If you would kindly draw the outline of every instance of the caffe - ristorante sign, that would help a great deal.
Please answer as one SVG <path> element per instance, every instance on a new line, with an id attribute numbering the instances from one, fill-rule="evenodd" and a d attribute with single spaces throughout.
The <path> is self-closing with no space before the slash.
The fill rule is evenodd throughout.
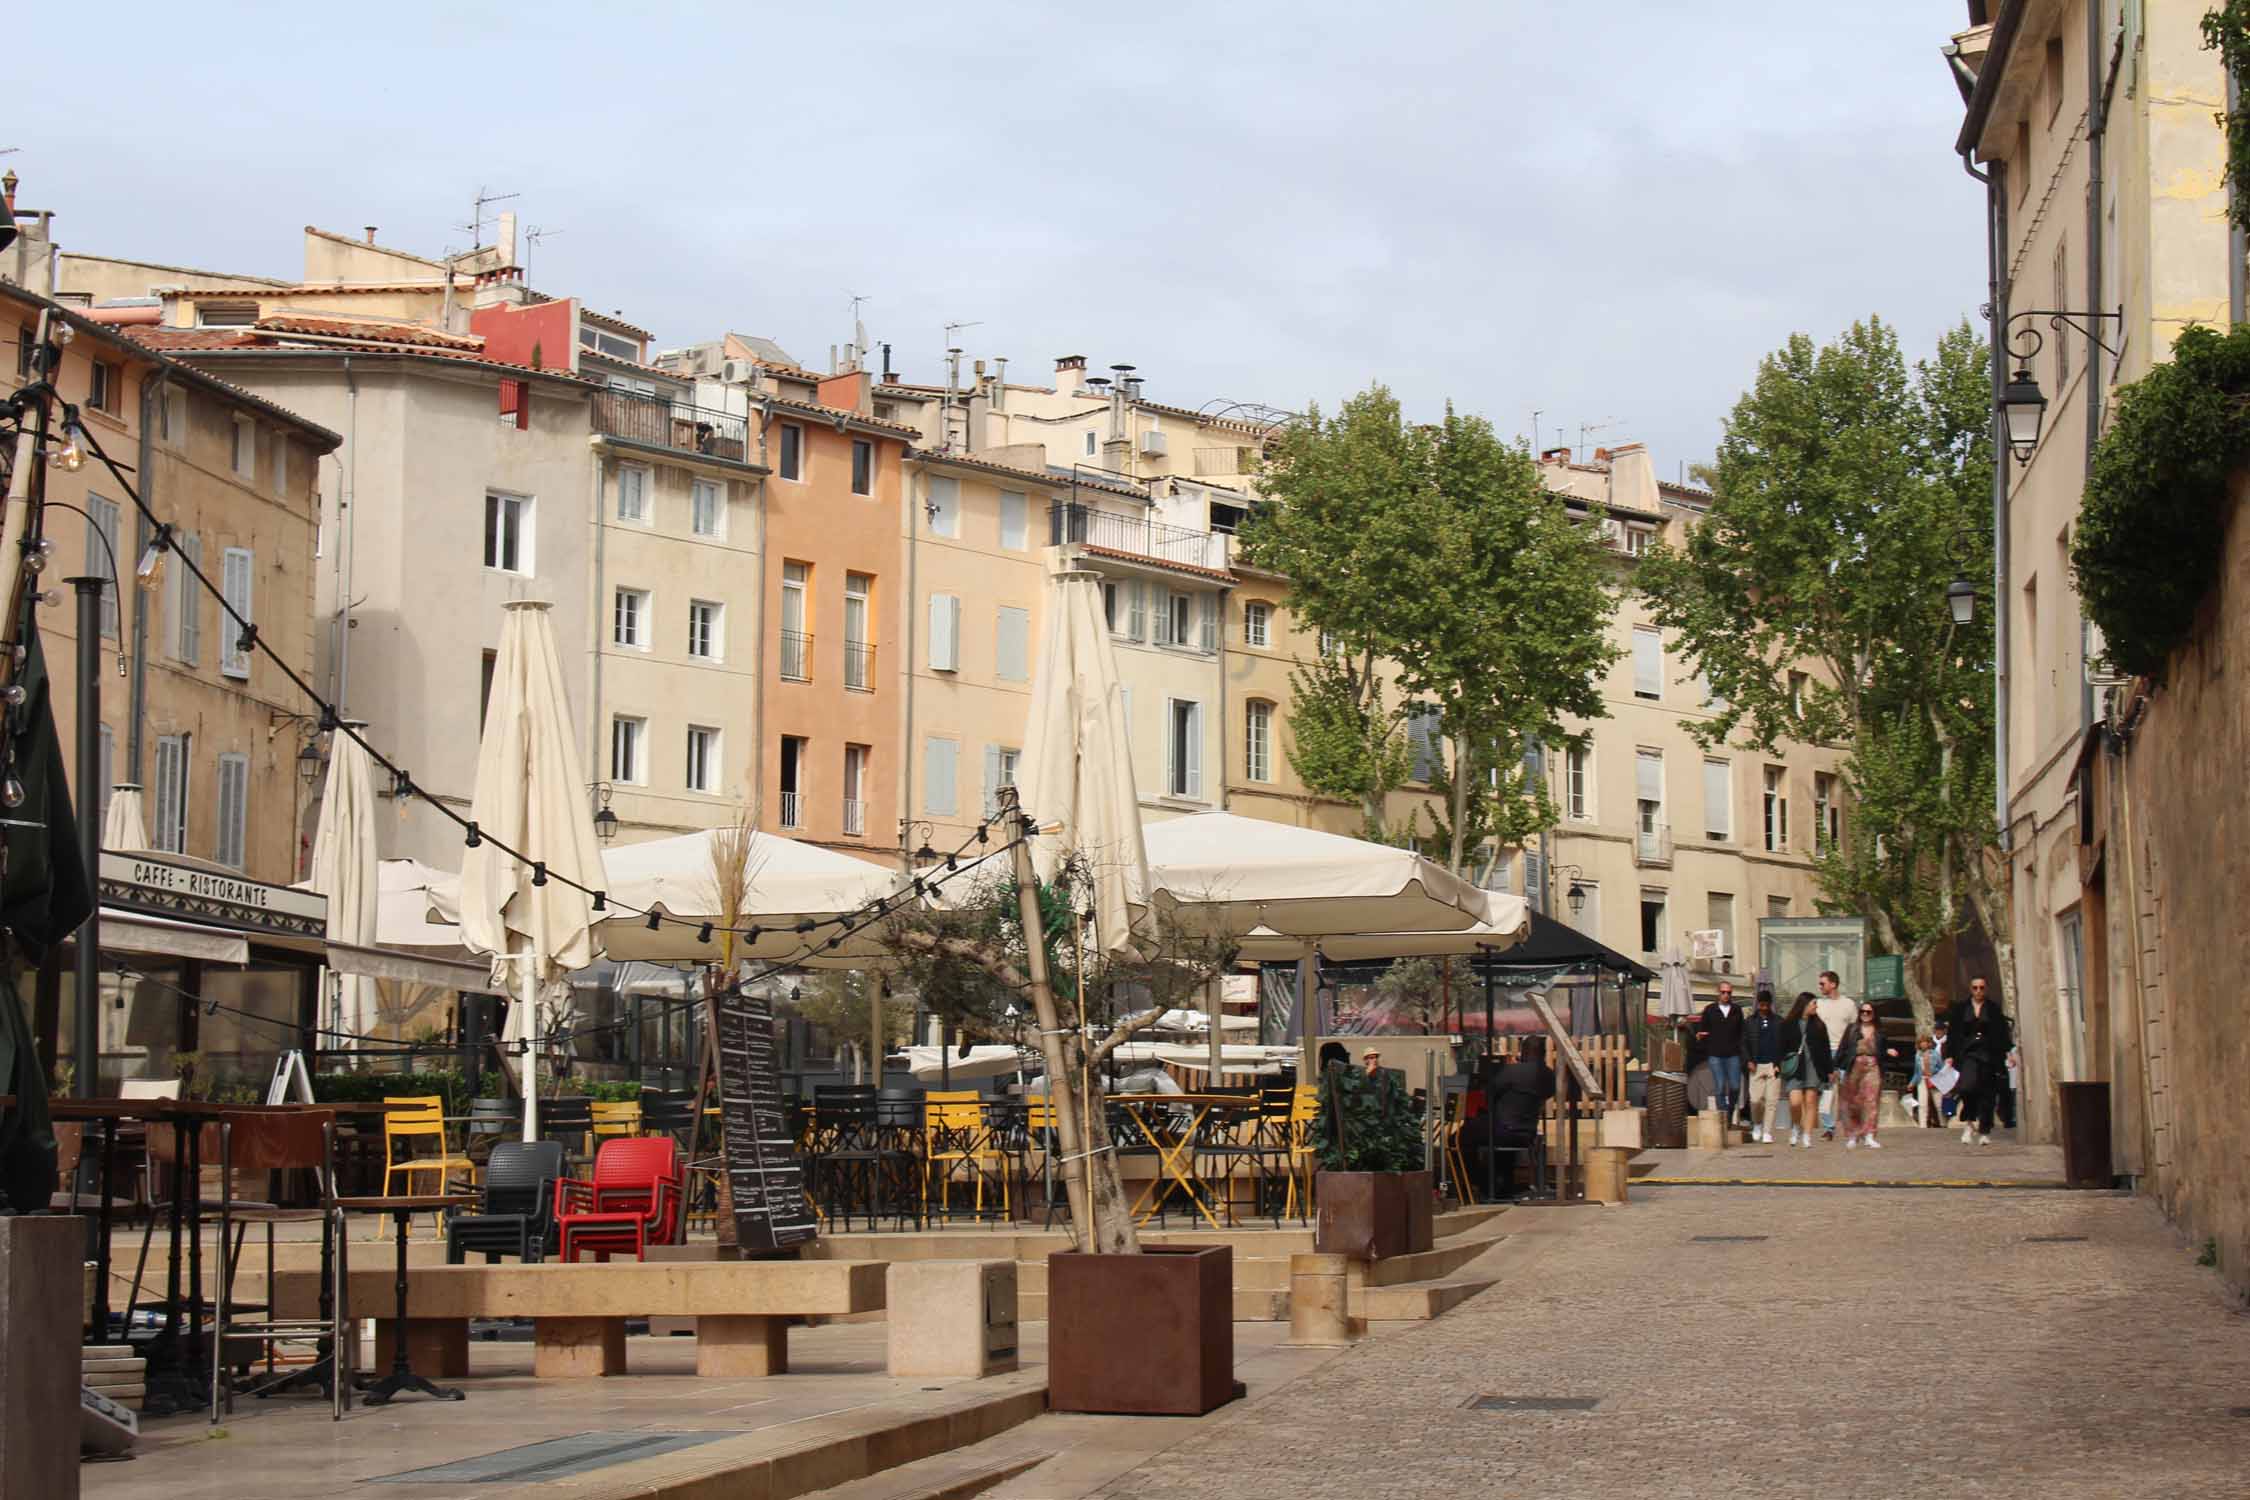
<path id="1" fill-rule="evenodd" d="M 123 854 L 106 850 L 101 853 L 99 874 L 100 900 L 105 907 L 256 934 L 322 938 L 326 929 L 326 898 L 311 892 L 251 880 L 231 873 L 139 854 Z"/>

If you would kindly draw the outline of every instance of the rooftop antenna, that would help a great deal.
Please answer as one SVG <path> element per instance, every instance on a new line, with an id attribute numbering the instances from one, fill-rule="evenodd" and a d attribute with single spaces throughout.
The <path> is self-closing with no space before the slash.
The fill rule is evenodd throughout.
<path id="1" fill-rule="evenodd" d="M 485 209 L 489 204 L 519 198 L 521 193 L 494 193 L 480 184 L 473 203 L 472 220 L 466 227 L 471 236 L 471 249 L 482 246 L 481 227 L 485 217 Z"/>
<path id="2" fill-rule="evenodd" d="M 1540 418 L 1543 413 L 1543 409 L 1533 409 L 1531 413 L 1532 419 L 1534 441 L 1532 447 L 1535 458 L 1541 453 L 1540 442 Z"/>
<path id="3" fill-rule="evenodd" d="M 1618 420 L 1614 416 L 1597 422 L 1580 424 L 1577 451 L 1574 457 L 1574 462 L 1584 462 L 1583 452 L 1587 436 L 1610 428 L 1616 425 Z"/>
<path id="4" fill-rule="evenodd" d="M 541 244 L 544 238 L 566 232 L 559 229 L 552 229 L 541 226 L 532 226 L 526 230 L 524 237 L 525 248 L 518 258 L 523 264 L 518 268 L 523 270 L 528 281 L 528 270 L 529 248 Z"/>
<path id="5" fill-rule="evenodd" d="M 945 326 L 945 343 L 953 371 L 949 376 L 949 386 L 958 386 L 958 360 L 961 350 L 955 347 L 957 331 L 968 327 L 982 326 L 981 320 L 947 322 Z"/>
<path id="6" fill-rule="evenodd" d="M 864 365 L 864 357 L 869 350 L 866 331 L 860 317 L 860 307 L 864 302 L 872 300 L 871 296 L 860 294 L 849 294 L 853 326 L 852 367 L 856 370 Z"/>

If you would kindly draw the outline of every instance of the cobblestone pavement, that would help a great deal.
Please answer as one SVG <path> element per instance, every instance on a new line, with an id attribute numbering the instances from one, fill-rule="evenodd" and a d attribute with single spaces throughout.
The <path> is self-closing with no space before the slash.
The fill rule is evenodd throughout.
<path id="1" fill-rule="evenodd" d="M 2250 1493 L 2242 1441 L 2250 1432 L 2250 1316 L 2147 1204 L 2123 1195 L 2046 1191 L 1687 1187 L 1646 1191 L 1618 1209 L 1518 1210 L 1511 1221 L 1543 1218 L 1490 1255 L 1506 1265 L 1504 1282 L 1437 1321 L 1367 1342 L 1118 1478 L 1099 1492 L 1110 1500 L 1487 1496 L 1594 1497 L 2010 1496 L 2238 1496 Z M 1464 1406 L 1475 1395 L 1593 1398 L 1591 1412 L 1475 1411 Z M 1699 1241 L 1698 1236 L 1765 1236 L 1755 1243 Z"/>
<path id="2" fill-rule="evenodd" d="M 1785 1137 L 1772 1144 L 1748 1143 L 1722 1151 L 1649 1151 L 1636 1161 L 1636 1168 L 1654 1165 L 1653 1179 L 1721 1179 L 1729 1181 L 1886 1182 L 1948 1184 L 2016 1182 L 2059 1186 L 2065 1175 L 2059 1146 L 2019 1144 L 2014 1131 L 1996 1131 L 1988 1146 L 1963 1145 L 1959 1131 L 1901 1126 L 1880 1132 L 1881 1148 L 1847 1149 L 1842 1140 L 1816 1141 L 1810 1148 L 1790 1148 Z"/>

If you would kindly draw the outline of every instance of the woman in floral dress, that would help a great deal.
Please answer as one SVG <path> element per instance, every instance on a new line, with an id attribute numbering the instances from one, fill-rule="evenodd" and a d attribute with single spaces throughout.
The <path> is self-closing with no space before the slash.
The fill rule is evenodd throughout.
<path id="1" fill-rule="evenodd" d="M 1899 1048 L 1884 1044 L 1874 1006 L 1862 1003 L 1853 1025 L 1848 1029 L 1835 1063 L 1844 1076 L 1839 1088 L 1839 1107 L 1848 1149 L 1856 1147 L 1863 1138 L 1870 1148 L 1881 1148 L 1875 1132 L 1878 1122 L 1883 1059 L 1902 1056 Z"/>

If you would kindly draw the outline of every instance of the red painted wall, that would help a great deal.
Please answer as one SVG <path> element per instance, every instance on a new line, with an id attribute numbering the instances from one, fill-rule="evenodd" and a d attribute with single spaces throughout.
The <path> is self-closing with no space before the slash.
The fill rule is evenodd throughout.
<path id="1" fill-rule="evenodd" d="M 574 373 L 576 369 L 575 299 L 565 299 L 523 307 L 499 305 L 471 311 L 470 331 L 485 338 L 485 356 L 494 360 Z"/>

